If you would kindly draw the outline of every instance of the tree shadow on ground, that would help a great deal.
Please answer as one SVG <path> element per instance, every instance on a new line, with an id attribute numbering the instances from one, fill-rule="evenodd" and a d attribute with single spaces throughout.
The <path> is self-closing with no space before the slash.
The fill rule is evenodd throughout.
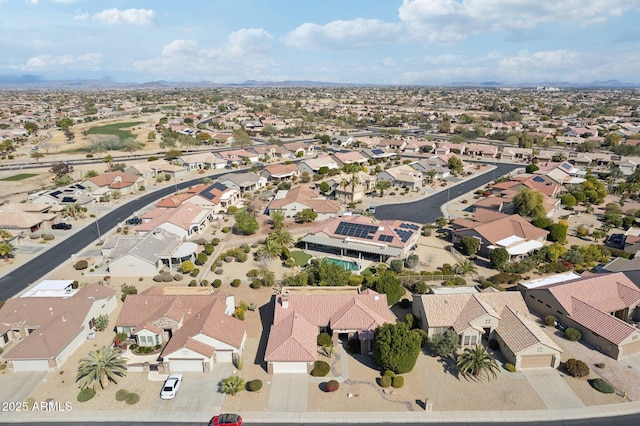
<path id="1" fill-rule="evenodd" d="M 450 356 L 445 357 L 439 357 L 438 363 L 443 366 L 443 371 L 450 374 L 454 377 L 460 380 L 460 375 L 454 358 Z"/>

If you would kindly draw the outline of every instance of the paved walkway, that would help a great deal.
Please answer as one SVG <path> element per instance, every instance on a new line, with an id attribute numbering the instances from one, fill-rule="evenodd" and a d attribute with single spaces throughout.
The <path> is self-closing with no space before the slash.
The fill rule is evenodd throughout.
<path id="1" fill-rule="evenodd" d="M 577 408 L 584 407 L 583 403 L 566 382 L 558 371 L 554 369 L 543 368 L 541 369 L 530 369 L 522 370 L 522 372 L 538 395 L 549 409 Z"/>
<path id="2" fill-rule="evenodd" d="M 272 381 L 270 392 L 268 408 L 268 412 L 307 412 L 308 402 L 309 374 L 274 374 Z"/>

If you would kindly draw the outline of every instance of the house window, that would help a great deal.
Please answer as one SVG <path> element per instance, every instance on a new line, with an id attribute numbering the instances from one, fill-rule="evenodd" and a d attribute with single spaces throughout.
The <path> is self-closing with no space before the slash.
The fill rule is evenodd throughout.
<path id="1" fill-rule="evenodd" d="M 160 344 L 160 342 L 159 335 L 155 335 L 155 343 L 156 345 Z"/>
<path id="2" fill-rule="evenodd" d="M 9 342 L 9 338 L 8 333 L 6 333 L 1 337 L 3 337 L 3 341 L 5 344 Z"/>
<path id="3" fill-rule="evenodd" d="M 476 345 L 477 343 L 477 337 L 478 336 L 475 335 L 471 336 L 470 343 L 472 345 Z"/>

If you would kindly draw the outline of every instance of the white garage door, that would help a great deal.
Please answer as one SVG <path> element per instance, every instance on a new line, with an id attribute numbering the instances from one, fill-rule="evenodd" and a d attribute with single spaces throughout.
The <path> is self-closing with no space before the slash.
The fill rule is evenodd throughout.
<path id="1" fill-rule="evenodd" d="M 202 360 L 184 360 L 170 359 L 170 372 L 203 372 L 203 364 Z"/>
<path id="2" fill-rule="evenodd" d="M 273 374 L 282 373 L 294 373 L 307 374 L 307 362 L 273 362 Z"/>
<path id="3" fill-rule="evenodd" d="M 231 351 L 216 351 L 216 362 L 221 363 L 229 363 L 233 362 L 233 352 Z"/>
<path id="4" fill-rule="evenodd" d="M 553 355 L 530 355 L 528 356 L 522 356 L 520 366 L 521 369 L 528 368 L 543 368 L 552 366 L 553 359 Z"/>
<path id="5" fill-rule="evenodd" d="M 20 361 L 14 361 L 14 367 L 15 371 L 45 371 L 49 370 L 48 360 L 22 360 Z"/>

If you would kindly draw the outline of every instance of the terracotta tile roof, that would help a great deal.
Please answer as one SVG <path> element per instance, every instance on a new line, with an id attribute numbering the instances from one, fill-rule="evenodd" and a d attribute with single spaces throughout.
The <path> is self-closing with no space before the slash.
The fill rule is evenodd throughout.
<path id="1" fill-rule="evenodd" d="M 287 191 L 285 197 L 273 199 L 269 205 L 269 209 L 281 209 L 292 203 L 299 203 L 311 208 L 315 211 L 321 213 L 336 213 L 342 210 L 341 204 L 337 201 L 333 200 L 328 200 L 320 195 L 320 193 L 304 185 L 298 185 Z"/>
<path id="2" fill-rule="evenodd" d="M 193 225 L 201 223 L 210 211 L 198 206 L 190 202 L 185 202 L 178 207 L 173 209 L 165 209 L 157 208 L 146 212 L 141 216 L 143 223 L 135 227 L 136 232 L 148 232 L 165 223 L 170 223 L 184 230 L 189 230 Z"/>
<path id="3" fill-rule="evenodd" d="M 310 323 L 301 315 L 294 311 L 289 311 L 280 321 L 271 326 L 271 328 L 264 358 L 266 362 L 275 361 L 315 361 L 317 352 L 317 343 L 318 327 Z"/>
<path id="4" fill-rule="evenodd" d="M 473 297 L 467 299 L 467 301 L 462 310 L 454 321 L 452 325 L 456 333 L 460 334 L 460 333 L 469 328 L 473 328 L 478 329 L 478 327 L 472 324 L 477 319 L 487 314 L 494 316 L 499 318 L 497 313 L 485 304 L 480 301 L 480 299 Z"/>
<path id="5" fill-rule="evenodd" d="M 546 236 L 549 232 L 536 227 L 520 216 L 516 214 L 514 215 L 505 215 L 501 218 L 485 223 L 481 223 L 473 227 L 467 228 L 475 230 L 479 235 L 485 239 L 491 244 L 495 244 L 500 241 L 512 236 L 516 236 L 528 240 L 537 240 Z"/>
<path id="6" fill-rule="evenodd" d="M 189 337 L 184 345 L 184 347 L 211 358 L 215 353 L 215 348 L 205 343 L 199 341 L 191 337 Z"/>
<path id="7" fill-rule="evenodd" d="M 514 311 L 511 307 L 506 306 L 500 314 L 500 321 L 498 326 L 496 332 L 515 355 L 534 346 L 539 343 L 543 344 L 562 353 L 561 348 L 541 329 L 539 325 L 526 316 Z"/>
<path id="8" fill-rule="evenodd" d="M 140 178 L 138 175 L 130 174 L 117 171 L 115 172 L 111 172 L 96 176 L 87 180 L 93 183 L 99 187 L 108 187 L 114 189 L 124 188 L 131 186 L 137 182 Z"/>
<path id="9" fill-rule="evenodd" d="M 595 333 L 616 344 L 621 343 L 634 334 L 640 334 L 639 330 L 632 325 L 608 313 L 606 313 L 580 300 L 573 298 L 572 303 L 572 310 L 570 315 L 573 320 Z"/>
<path id="10" fill-rule="evenodd" d="M 296 174 L 300 172 L 296 164 L 285 164 L 279 163 L 277 164 L 273 164 L 265 167 L 264 170 L 268 172 L 269 174 L 277 176 L 291 174 L 291 173 Z"/>

